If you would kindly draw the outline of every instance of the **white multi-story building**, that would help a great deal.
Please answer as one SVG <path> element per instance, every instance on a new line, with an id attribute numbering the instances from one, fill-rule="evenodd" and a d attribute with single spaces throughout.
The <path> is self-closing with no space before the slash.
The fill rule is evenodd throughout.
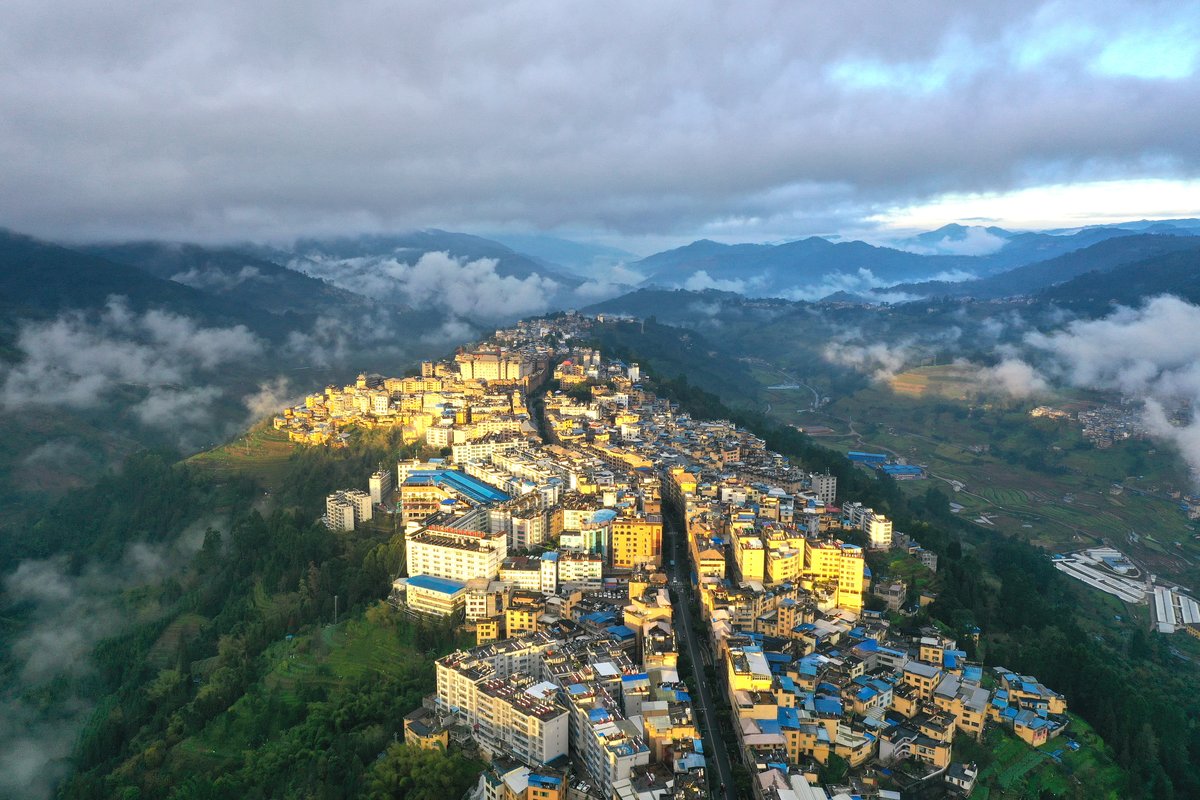
<path id="1" fill-rule="evenodd" d="M 558 552 L 558 585 L 575 584 L 582 588 L 599 588 L 602 584 L 603 557 L 598 554 L 562 551 Z"/>
<path id="2" fill-rule="evenodd" d="M 811 491 L 814 492 L 825 505 L 834 505 L 836 498 L 837 478 L 829 474 L 819 474 L 813 473 L 809 475 Z"/>
<path id="3" fill-rule="evenodd" d="M 392 474 L 390 470 L 383 469 L 376 472 L 371 475 L 369 481 L 369 492 L 372 504 L 381 504 L 390 501 L 393 488 Z"/>
<path id="4" fill-rule="evenodd" d="M 548 763 L 569 753 L 569 713 L 557 697 L 558 685 L 548 681 L 536 682 L 531 676 L 520 674 L 499 677 L 487 664 L 469 658 L 457 665 L 443 667 L 444 658 L 437 669 L 438 705 L 451 710 L 471 727 L 473 736 L 480 745 L 493 753 L 509 755 L 530 766 Z"/>
<path id="5" fill-rule="evenodd" d="M 485 532 L 431 525 L 409 534 L 406 538 L 406 562 L 409 575 L 431 575 L 465 583 L 475 578 L 495 578 L 507 553 L 507 540 L 503 533 L 493 534 Z"/>
<path id="6" fill-rule="evenodd" d="M 542 581 L 541 560 L 522 556 L 505 559 L 500 568 L 499 579 L 516 589 L 530 591 L 541 591 Z"/>
<path id="7" fill-rule="evenodd" d="M 346 490 L 335 492 L 327 496 L 326 507 L 326 514 L 323 521 L 330 529 L 338 531 L 352 531 L 359 522 L 371 520 L 373 515 L 373 509 L 370 495 L 360 490 Z"/>
<path id="8" fill-rule="evenodd" d="M 541 585 L 540 590 L 544 593 L 549 594 L 553 594 L 557 592 L 558 580 L 558 564 L 559 554 L 556 552 L 546 552 L 541 557 Z"/>
<path id="9" fill-rule="evenodd" d="M 326 503 L 326 511 L 324 522 L 327 527 L 335 531 L 353 531 L 355 526 L 355 505 L 343 496 L 341 492 L 328 495 Z"/>
<path id="10" fill-rule="evenodd" d="M 893 537 L 893 522 L 884 515 L 871 512 L 863 522 L 863 528 L 868 536 L 868 548 L 874 550 L 885 550 L 891 548 Z"/>
<path id="11" fill-rule="evenodd" d="M 574 684 L 564 687 L 573 719 L 573 754 L 600 784 L 602 796 L 611 796 L 613 784 L 628 779 L 634 768 L 650 764 L 650 752 L 637 726 L 622 716 L 616 703 L 602 685 L 594 683 L 590 685 Z"/>

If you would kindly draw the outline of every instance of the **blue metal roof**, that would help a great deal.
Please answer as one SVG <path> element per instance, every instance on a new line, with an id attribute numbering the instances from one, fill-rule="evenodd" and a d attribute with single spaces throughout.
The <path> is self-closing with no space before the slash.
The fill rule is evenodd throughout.
<path id="1" fill-rule="evenodd" d="M 408 577 L 407 584 L 422 589 L 448 595 L 452 595 L 465 589 L 465 584 L 454 580 L 424 574 Z"/>
<path id="2" fill-rule="evenodd" d="M 437 485 L 445 485 L 456 492 L 477 503 L 494 503 L 505 502 L 511 499 L 510 495 L 488 484 L 462 472 L 446 469 L 415 471 L 410 474 L 404 483 L 411 485 L 419 485 L 431 482 Z"/>
<path id="3" fill-rule="evenodd" d="M 635 635 L 634 631 L 627 626 L 623 625 L 618 625 L 607 628 L 607 631 L 614 637 L 622 640 L 626 640 L 634 637 Z"/>

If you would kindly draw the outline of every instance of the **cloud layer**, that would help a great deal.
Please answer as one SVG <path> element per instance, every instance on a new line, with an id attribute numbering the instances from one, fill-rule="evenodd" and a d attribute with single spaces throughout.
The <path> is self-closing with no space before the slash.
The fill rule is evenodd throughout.
<path id="1" fill-rule="evenodd" d="M 225 365 L 259 356 L 264 344 L 244 326 L 221 328 L 203 327 L 190 318 L 162 311 L 132 312 L 124 298 L 113 296 L 98 316 L 69 311 L 48 322 L 25 322 L 20 327 L 16 344 L 24 359 L 6 370 L 0 368 L 0 406 L 11 410 L 33 405 L 90 408 L 102 405 L 117 388 L 130 387 L 146 392 L 144 398 L 132 406 L 132 412 L 142 424 L 167 430 L 177 430 L 209 422 L 212 403 L 221 395 L 220 390 L 197 382 Z"/>
<path id="2" fill-rule="evenodd" d="M 1018 0 L 1000 5 L 934 1 L 853 4 L 668 2 L 574 5 L 516 0 L 472 9 L 441 3 L 343 5 L 219 2 L 202 4 L 8 2 L 0 38 L 0 222 L 38 234 L 71 238 L 154 236 L 192 239 L 308 235 L 435 225 L 599 229 L 627 235 L 686 232 L 751 238 L 830 231 L 871 212 L 950 192 L 1000 191 L 1017 186 L 1104 178 L 1196 176 L 1199 165 L 1196 1 Z"/>
<path id="3" fill-rule="evenodd" d="M 1026 336 L 1027 345 L 1047 358 L 1044 372 L 1072 386 L 1120 392 L 1124 397 L 1143 403 L 1143 419 L 1152 434 L 1175 445 L 1200 481 L 1200 349 L 1200 307 L 1171 296 L 1159 296 L 1136 308 L 1120 308 L 1103 319 L 1075 321 L 1052 333 L 1032 333 Z M 1183 411 L 1186 422 L 1178 425 L 1171 421 L 1172 412 Z"/>
<path id="4" fill-rule="evenodd" d="M 133 621 L 119 595 L 131 587 L 151 584 L 179 571 L 200 547 L 209 523 L 221 528 L 224 523 L 216 518 L 189 526 L 174 541 L 158 544 L 135 543 L 126 548 L 119 563 L 103 566 L 93 562 L 75 573 L 64 558 L 22 561 L 14 571 L 0 578 L 0 609 L 13 605 L 23 607 L 24 623 L 13 636 L 9 661 L 18 672 L 29 697 L 36 697 L 63 676 L 84 676 L 93 670 L 91 655 L 97 643 L 122 631 Z M 61 686 L 35 701 L 19 696 L 0 697 L 0 797 L 52 798 L 56 784 L 69 770 L 68 757 L 94 706 L 79 684 L 69 684 L 77 693 L 64 693 Z"/>
<path id="5" fill-rule="evenodd" d="M 961 368 L 974 370 L 983 390 L 1022 399 L 1046 395 L 1057 388 L 1070 387 L 1116 393 L 1128 401 L 1141 405 L 1144 424 L 1153 436 L 1177 447 L 1200 483 L 1200 307 L 1174 296 L 1164 295 L 1149 299 L 1137 308 L 1121 307 L 1100 319 L 1056 320 L 1050 330 L 1034 330 L 1015 312 L 981 321 L 965 337 L 958 327 L 920 337 L 910 336 L 888 341 L 871 341 L 859 330 L 846 331 L 835 337 L 823 350 L 824 360 L 854 369 L 882 382 L 946 349 L 957 349 L 960 336 L 964 343 L 993 345 L 1001 358 L 989 367 L 960 358 L 954 363 Z M 995 345 L 996 341 L 1007 334 L 1009 343 Z"/>

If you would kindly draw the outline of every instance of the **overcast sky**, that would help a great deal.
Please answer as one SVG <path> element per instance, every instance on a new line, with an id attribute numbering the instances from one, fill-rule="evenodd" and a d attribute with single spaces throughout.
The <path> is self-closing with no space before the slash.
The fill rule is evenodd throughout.
<path id="1" fill-rule="evenodd" d="M 0 226 L 62 239 L 148 237 L 217 240 L 420 228 L 555 230 L 646 250 L 675 239 L 765 240 L 893 226 L 925 227 L 970 217 L 1020 226 L 1059 225 L 1126 217 L 1200 215 L 1200 2 L 920 2 L 533 2 L 225 2 L 6 0 L 0 29 Z"/>

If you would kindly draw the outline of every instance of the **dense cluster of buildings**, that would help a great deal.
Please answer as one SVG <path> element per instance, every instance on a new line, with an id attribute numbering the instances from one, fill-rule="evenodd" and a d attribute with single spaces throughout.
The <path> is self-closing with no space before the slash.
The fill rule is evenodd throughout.
<path id="1" fill-rule="evenodd" d="M 1064 699 L 1034 679 L 1001 669 L 986 674 L 944 629 L 925 628 L 916 636 L 898 633 L 882 613 L 863 610 L 872 581 L 865 554 L 908 542 L 887 517 L 857 502 L 838 503 L 836 478 L 805 471 L 732 422 L 695 420 L 643 386 L 641 370 L 585 348 L 549 347 L 579 333 L 587 321 L 573 316 L 523 323 L 448 363 L 422 365 L 422 386 L 403 378 L 387 407 L 436 409 L 430 420 L 402 422 L 432 444 L 451 447 L 449 458 L 404 462 L 372 476 L 366 501 L 399 512 L 405 527 L 406 574 L 395 579 L 391 601 L 409 613 L 453 617 L 475 632 L 476 646 L 438 660 L 436 695 L 404 721 L 408 740 L 423 745 L 469 742 L 490 761 L 473 797 L 592 800 L 663 800 L 707 797 L 716 790 L 689 686 L 680 680 L 682 639 L 700 636 L 711 660 L 718 703 L 727 705 L 737 752 L 753 777 L 755 797 L 779 800 L 895 796 L 897 786 L 934 779 L 951 791 L 969 795 L 978 770 L 954 761 L 954 735 L 980 736 L 986 725 L 1002 725 L 1033 746 L 1061 733 L 1067 724 Z M 541 372 L 560 386 L 543 396 L 541 420 L 531 418 L 526 390 Z M 841 786 L 821 786 L 818 777 L 835 756 L 850 766 Z M 701 632 L 676 624 L 678 602 L 696 603 Z M 355 507 L 335 518 L 356 519 L 359 497 L 335 499 Z M 682 523 L 679 531 L 664 529 L 664 513 Z M 510 428 L 480 425 L 489 419 L 518 423 Z M 436 395 L 437 403 L 408 400 L 423 393 Z"/>
<path id="2" fill-rule="evenodd" d="M 312 444 L 334 444 L 344 441 L 345 428 L 399 428 L 405 443 L 425 442 L 439 449 L 491 434 L 528 433 L 524 391 L 546 380 L 551 353 L 548 346 L 532 338 L 517 346 L 495 345 L 460 351 L 451 362 L 423 364 L 420 375 L 389 379 L 377 374 L 360 374 L 353 385 L 327 386 L 322 393 L 307 396 L 303 402 L 273 418 L 274 428 L 287 431 L 290 441 Z"/>
<path id="3" fill-rule="evenodd" d="M 1029 412 L 1031 417 L 1058 420 L 1068 420 L 1075 418 L 1079 423 L 1083 437 L 1099 449 L 1110 448 L 1115 442 L 1131 439 L 1145 438 L 1148 434 L 1142 412 L 1138 408 L 1122 405 L 1109 405 L 1105 404 L 1076 411 L 1048 406 L 1037 406 Z"/>

